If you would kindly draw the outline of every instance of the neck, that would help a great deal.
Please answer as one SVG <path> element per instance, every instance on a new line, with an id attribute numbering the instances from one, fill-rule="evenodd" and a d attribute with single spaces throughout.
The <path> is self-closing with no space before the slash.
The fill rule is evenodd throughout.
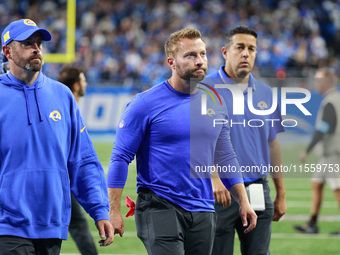
<path id="1" fill-rule="evenodd" d="M 250 73 L 249 73 L 244 77 L 240 77 L 235 74 L 233 74 L 233 72 L 228 71 L 225 65 L 224 70 L 224 71 L 228 77 L 235 81 L 235 82 L 240 83 L 248 84 L 249 82 Z"/>
<path id="2" fill-rule="evenodd" d="M 336 87 L 333 86 L 331 86 L 325 90 L 323 94 L 323 96 L 324 96 L 330 92 L 330 91 Z"/>
<path id="3" fill-rule="evenodd" d="M 75 92 L 73 92 L 73 94 L 77 103 L 79 102 L 79 98 L 80 98 L 78 94 Z"/>
<path id="4" fill-rule="evenodd" d="M 34 83 L 39 75 L 40 72 L 32 72 L 20 69 L 21 70 L 19 70 L 15 68 L 10 67 L 10 70 L 13 76 L 20 80 L 26 84 L 30 86 L 31 85 Z"/>
<path id="5" fill-rule="evenodd" d="M 185 94 L 191 94 L 196 93 L 198 89 L 197 86 L 190 86 L 190 81 L 184 80 L 178 77 L 173 75 L 170 79 L 168 79 L 169 84 L 177 91 L 178 91 Z"/>

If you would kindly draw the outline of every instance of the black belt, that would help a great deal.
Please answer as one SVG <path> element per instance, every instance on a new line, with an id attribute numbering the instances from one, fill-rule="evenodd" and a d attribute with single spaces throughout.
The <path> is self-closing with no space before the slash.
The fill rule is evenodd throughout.
<path id="1" fill-rule="evenodd" d="M 244 184 L 246 187 L 252 184 L 257 183 L 261 183 L 267 180 L 267 178 L 268 177 L 264 176 L 259 179 L 252 182 L 245 182 Z"/>
<path id="2" fill-rule="evenodd" d="M 140 187 L 138 190 L 138 193 L 141 193 L 139 192 L 144 193 L 153 193 L 153 194 L 155 193 L 148 188 L 144 187 Z"/>

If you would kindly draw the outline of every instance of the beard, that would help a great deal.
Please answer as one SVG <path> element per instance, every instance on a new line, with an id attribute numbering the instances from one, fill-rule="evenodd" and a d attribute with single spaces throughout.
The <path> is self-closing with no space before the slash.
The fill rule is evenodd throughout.
<path id="1" fill-rule="evenodd" d="M 205 67 L 198 68 L 192 69 L 188 69 L 184 70 L 177 64 L 176 63 L 176 68 L 178 76 L 182 79 L 188 81 L 190 81 L 190 79 L 195 79 L 199 80 L 199 81 L 204 79 L 207 73 L 207 68 Z M 200 70 L 200 69 L 204 71 L 204 73 L 202 74 L 194 74 L 195 71 Z"/>
<path id="2" fill-rule="evenodd" d="M 237 73 L 238 77 L 239 78 L 243 79 L 244 78 L 250 73 L 247 71 L 242 70 Z"/>
<path id="3" fill-rule="evenodd" d="M 85 88 L 81 86 L 80 87 L 80 88 L 78 92 L 79 97 L 81 97 L 85 95 Z"/>
<path id="4" fill-rule="evenodd" d="M 15 57 L 13 54 L 13 62 L 18 66 L 22 68 L 27 71 L 34 72 L 38 72 L 41 70 L 42 66 L 42 57 L 39 57 L 40 59 L 41 60 L 33 59 L 37 57 L 38 56 L 34 56 L 28 59 L 24 59 L 24 58 L 16 54 L 15 53 Z"/>

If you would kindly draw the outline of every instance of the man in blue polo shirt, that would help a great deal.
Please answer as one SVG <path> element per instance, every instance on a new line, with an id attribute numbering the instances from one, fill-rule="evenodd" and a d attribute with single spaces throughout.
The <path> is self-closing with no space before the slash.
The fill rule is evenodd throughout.
<path id="1" fill-rule="evenodd" d="M 217 177 L 212 179 L 215 198 L 221 203 L 216 203 L 215 208 L 218 216 L 214 246 L 212 254 L 220 255 L 233 254 L 234 236 L 236 228 L 241 244 L 242 254 L 269 254 L 269 247 L 271 231 L 271 220 L 278 221 L 286 211 L 285 192 L 282 175 L 272 176 L 276 191 L 276 197 L 273 204 L 266 176 L 271 170 L 270 166 L 281 166 L 281 157 L 280 146 L 275 134 L 284 131 L 281 125 L 281 115 L 278 107 L 273 113 L 259 116 L 257 110 L 270 110 L 272 103 L 272 89 L 267 85 L 254 79 L 251 73 L 255 60 L 257 44 L 257 35 L 255 31 L 245 26 L 239 26 L 229 31 L 226 35 L 225 46 L 221 49 L 226 64 L 220 68 L 218 72 L 208 75 L 205 81 L 215 85 L 219 94 L 223 97 L 227 104 L 229 119 L 231 140 L 239 161 L 245 185 L 248 189 L 249 195 L 259 203 L 253 206 L 258 216 L 258 223 L 256 229 L 248 234 L 244 234 L 241 227 L 241 221 L 238 215 L 238 204 L 231 198 L 231 205 L 226 208 L 222 206 L 230 205 L 230 196 Z M 248 93 L 252 93 L 252 102 L 250 102 L 256 110 L 248 108 Z M 242 99 L 244 96 L 244 104 Z"/>
<path id="2" fill-rule="evenodd" d="M 119 124 L 108 173 L 108 181 L 110 204 L 110 219 L 116 233 L 123 235 L 124 225 L 120 210 L 122 191 L 126 181 L 128 169 L 128 165 L 136 154 L 137 168 L 137 188 L 138 196 L 135 215 L 137 234 L 144 244 L 149 254 L 158 254 L 167 255 L 179 254 L 206 255 L 211 254 L 215 228 L 214 200 L 210 177 L 210 173 L 206 174 L 206 169 L 211 168 L 215 165 L 235 169 L 235 173 L 220 174 L 230 179 L 223 179 L 224 184 L 228 188 L 240 205 L 240 214 L 242 219 L 243 231 L 248 232 L 256 226 L 256 214 L 250 207 L 240 173 L 238 163 L 230 142 L 228 125 L 214 125 L 214 119 L 227 119 L 225 104 L 215 105 L 211 98 L 207 99 L 207 107 L 212 110 L 207 114 L 201 114 L 201 100 L 203 92 L 197 88 L 197 82 L 193 85 L 190 81 L 194 78 L 201 80 L 205 77 L 207 70 L 206 46 L 199 31 L 195 29 L 183 29 L 172 34 L 164 45 L 168 64 L 172 71 L 172 76 L 167 80 L 142 93 L 136 95 L 128 105 Z M 247 217 L 251 222 L 247 228 Z"/>

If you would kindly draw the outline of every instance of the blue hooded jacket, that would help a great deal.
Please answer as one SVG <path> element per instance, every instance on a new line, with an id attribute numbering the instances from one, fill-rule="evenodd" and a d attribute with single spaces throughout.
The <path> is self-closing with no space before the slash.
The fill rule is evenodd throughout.
<path id="1" fill-rule="evenodd" d="M 62 84 L 47 77 L 41 71 L 36 81 L 30 86 L 17 79 L 10 73 L 0 76 L 0 235 L 13 235 L 21 237 L 37 239 L 44 238 L 52 238 L 67 239 L 71 210 L 70 189 L 78 201 L 95 221 L 105 219 L 109 220 L 108 211 L 109 210 L 107 188 L 104 173 L 86 129 L 77 104 L 70 90 Z"/>

